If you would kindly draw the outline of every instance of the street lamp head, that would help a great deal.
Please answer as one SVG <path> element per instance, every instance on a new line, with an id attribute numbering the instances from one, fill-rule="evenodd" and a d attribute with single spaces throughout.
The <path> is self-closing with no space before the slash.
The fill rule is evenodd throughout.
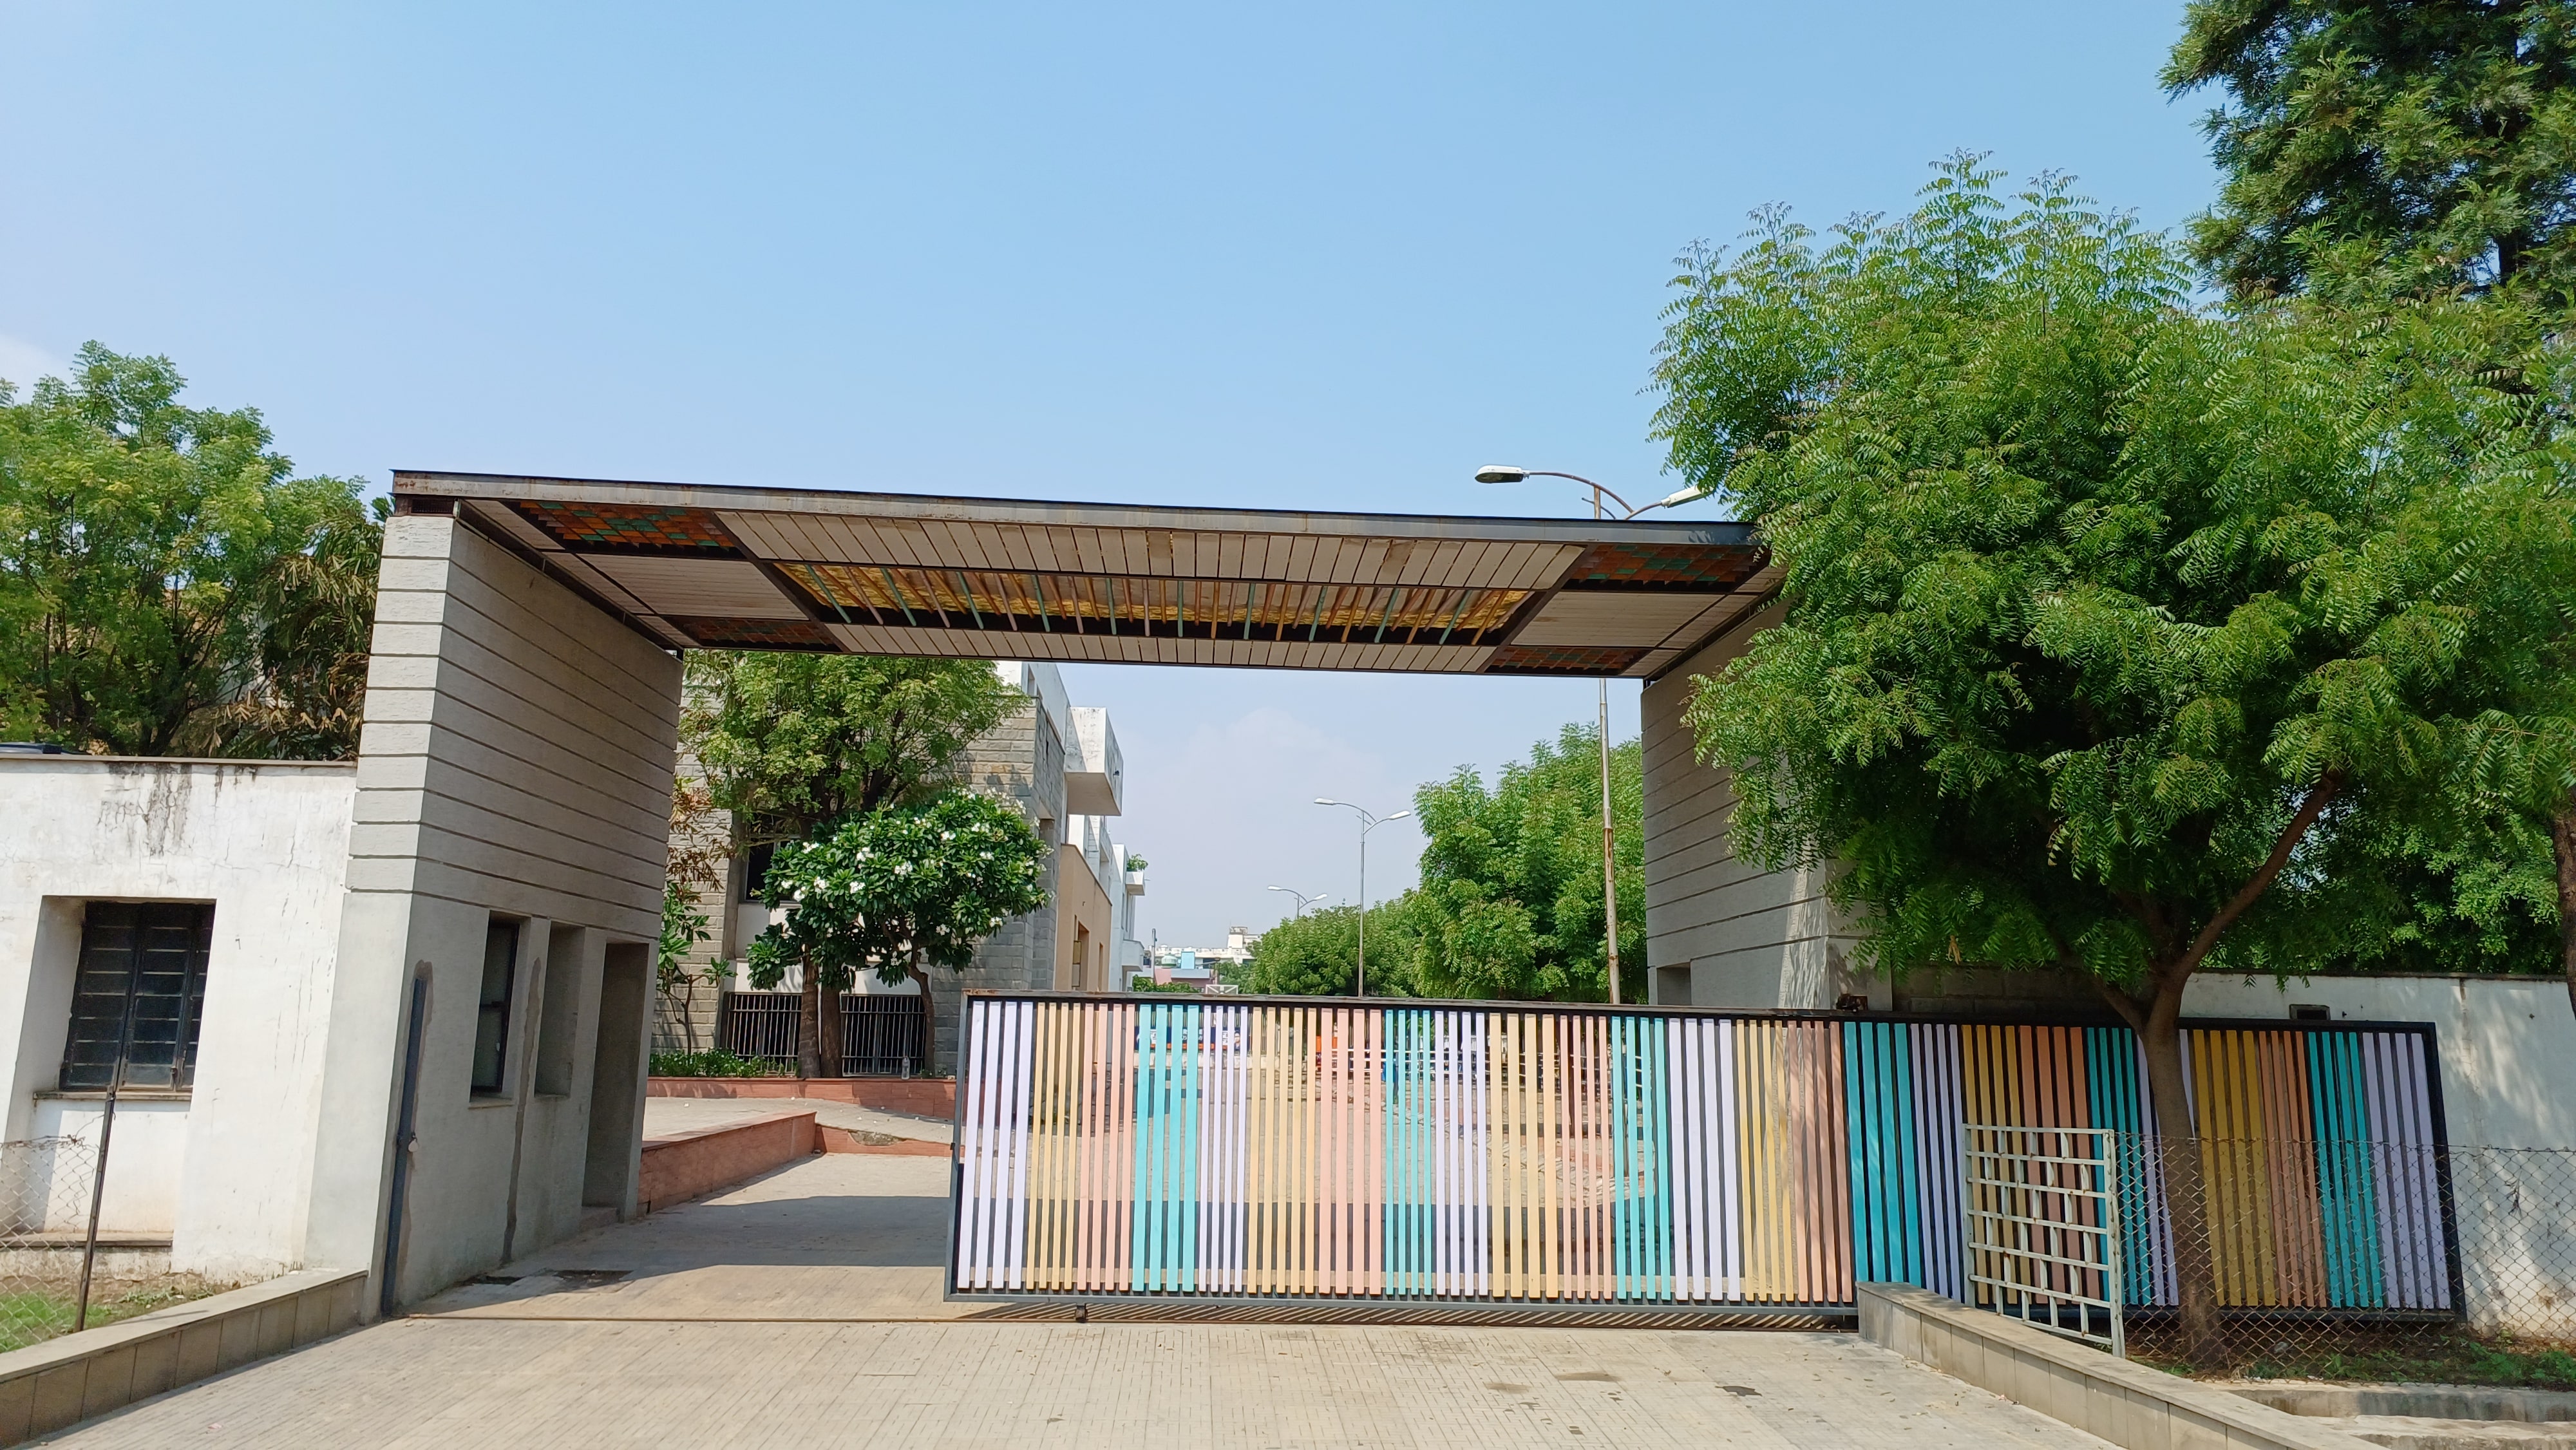
<path id="1" fill-rule="evenodd" d="M 1487 465 L 1478 469 L 1474 475 L 1475 481 L 1485 484 L 1499 484 L 1523 482 L 1529 475 L 1529 471 L 1523 468 L 1503 465 Z"/>
<path id="2" fill-rule="evenodd" d="M 1410 817 L 1412 813 L 1408 810 L 1397 812 L 1383 819 L 1387 821 L 1399 820 Z"/>
<path id="3" fill-rule="evenodd" d="M 1326 798 L 1316 798 L 1315 804 L 1328 806 L 1340 804 L 1339 802 Z"/>

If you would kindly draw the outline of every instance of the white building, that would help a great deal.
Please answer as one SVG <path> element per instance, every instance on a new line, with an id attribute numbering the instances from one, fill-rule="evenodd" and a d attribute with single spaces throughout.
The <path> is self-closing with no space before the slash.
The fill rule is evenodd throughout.
<path id="1" fill-rule="evenodd" d="M 76 1160 L 19 1147 L 33 1140 L 72 1136 L 95 1146 L 109 1081 L 120 1090 L 100 1228 L 126 1243 L 168 1243 L 172 1267 L 227 1281 L 270 1277 L 301 1263 L 357 769 L 353 765 L 169 761 L 0 753 L 0 789 L 12 826 L 0 834 L 0 1056 L 11 1068 L 0 1167 L 15 1203 L 49 1203 L 57 1216 L 86 1206 L 88 1184 L 42 1185 L 24 1179 L 77 1169 Z M 83 1223 L 48 1221 L 41 1228 L 78 1231 Z"/>

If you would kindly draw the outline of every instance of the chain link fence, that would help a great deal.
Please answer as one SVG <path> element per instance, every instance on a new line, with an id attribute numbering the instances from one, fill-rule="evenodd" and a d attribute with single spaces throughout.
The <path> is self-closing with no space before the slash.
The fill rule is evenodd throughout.
<path id="1" fill-rule="evenodd" d="M 0 1142 L 0 1348 L 18 1348 L 70 1331 L 81 1316 L 80 1287 L 93 1189 L 99 1160 L 94 1145 L 74 1136 Z"/>
<path id="2" fill-rule="evenodd" d="M 2115 1182 L 2116 1243 L 2098 1232 L 2099 1209 L 2061 1190 L 2028 1196 L 2023 1215 L 2065 1217 L 2063 1227 L 2016 1225 L 2016 1232 L 2084 1255 L 2085 1264 L 2051 1264 L 2060 1296 L 2116 1274 L 2126 1346 L 2132 1356 L 2193 1374 L 2444 1381 L 2576 1390 L 2576 1149 L 2522 1149 L 2389 1141 L 2208 1138 L 2187 1142 L 2104 1132 L 2084 1152 L 2116 1160 L 2076 1174 Z M 1983 1284 L 1971 1287 L 1976 1303 L 2028 1315 L 2020 1299 Z M 2064 1176 L 2070 1169 L 2035 1156 L 2014 1173 Z M 1964 1192 L 1995 1196 L 1972 1157 Z M 2079 1308 L 2060 1312 L 2059 1332 L 2080 1333 L 2088 1319 Z"/>
<path id="3" fill-rule="evenodd" d="M 0 1142 L 0 1351 L 24 1347 L 70 1332 L 85 1322 L 90 1328 L 207 1294 L 223 1287 L 196 1276 L 172 1273 L 167 1238 L 117 1233 L 112 1223 L 93 1238 L 92 1195 L 100 1180 L 101 1147 L 84 1137 L 61 1136 Z"/>

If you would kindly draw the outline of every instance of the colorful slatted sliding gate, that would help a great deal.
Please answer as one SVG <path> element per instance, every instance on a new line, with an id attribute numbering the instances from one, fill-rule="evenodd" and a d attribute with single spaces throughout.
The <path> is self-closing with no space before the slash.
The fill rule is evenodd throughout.
<path id="1" fill-rule="evenodd" d="M 2127 1029 L 1676 1010 L 1288 999 L 1229 1002 L 975 994 L 965 1003 L 948 1289 L 954 1298 L 1396 1303 L 1776 1313 L 1849 1310 L 1856 1281 L 1897 1280 L 1962 1296 L 1962 1124 L 2116 1127 L 2125 1301 L 2140 1308 L 2173 1303 L 2172 1256 L 2157 1159 L 2134 1134 L 2150 1125 L 2141 1055 Z M 2419 1025 L 2196 1024 L 2186 1042 L 2222 1303 L 2370 1317 L 2447 1317 L 2457 1301 L 2454 1238 L 2440 1170 L 2441 1114 L 2430 1029 Z"/>

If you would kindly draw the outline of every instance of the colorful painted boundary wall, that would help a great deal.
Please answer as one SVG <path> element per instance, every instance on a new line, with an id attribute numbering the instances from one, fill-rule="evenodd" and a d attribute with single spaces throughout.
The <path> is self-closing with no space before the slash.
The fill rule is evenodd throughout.
<path id="1" fill-rule="evenodd" d="M 1219 1002 L 976 994 L 965 1005 L 949 1291 L 965 1297 L 1423 1300 L 1573 1306 L 1852 1306 L 1857 1281 L 1894 1280 L 1961 1295 L 1961 1125 L 2151 1127 L 2140 1055 L 2127 1029 L 1581 1007 L 1270 1000 Z M 2454 1302 L 2453 1234 L 2437 1171 L 2441 1120 L 2429 1028 L 2308 1024 L 2194 1027 L 2186 1038 L 2223 1302 L 2333 1312 L 2448 1311 Z M 2171 1304 L 2171 1251 L 2155 1154 L 2122 1137 L 2123 1274 L 2130 1304 Z"/>

